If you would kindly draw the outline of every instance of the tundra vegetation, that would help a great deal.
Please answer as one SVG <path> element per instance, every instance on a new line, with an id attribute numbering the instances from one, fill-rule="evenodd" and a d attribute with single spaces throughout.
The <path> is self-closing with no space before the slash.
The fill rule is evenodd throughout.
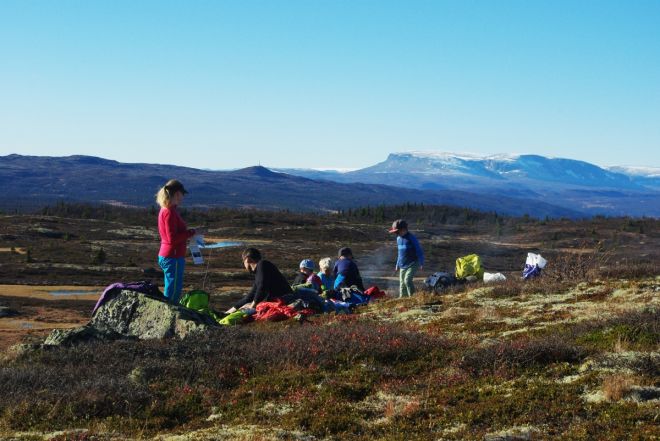
<path id="1" fill-rule="evenodd" d="M 351 245 L 366 282 L 386 289 L 392 297 L 371 304 L 350 315 L 318 315 L 304 322 L 255 323 L 213 330 L 204 335 L 181 339 L 106 342 L 33 349 L 28 345 L 2 345 L 5 354 L 0 362 L 0 436 L 4 439 L 105 440 L 116 439 L 225 440 L 504 440 L 509 439 L 644 440 L 660 438 L 660 324 L 660 277 L 657 264 L 660 252 L 660 220 L 598 217 L 584 220 L 515 218 L 451 207 L 410 205 L 373 207 L 321 214 L 220 209 L 184 211 L 189 226 L 205 225 L 210 240 L 230 239 L 257 246 L 292 279 L 299 259 L 335 256 L 338 247 Z M 96 285 L 150 278 L 161 284 L 155 260 L 158 247 L 155 210 L 59 203 L 36 214 L 0 215 L 1 242 L 0 283 L 4 285 Z M 423 290 L 410 299 L 395 299 L 397 282 L 392 276 L 396 247 L 385 231 L 392 219 L 405 216 L 426 250 L 425 272 L 453 270 L 456 257 L 477 252 L 488 272 L 504 272 L 508 281 L 490 286 L 477 282 L 434 293 Z M 240 249 L 206 250 L 207 265 L 187 267 L 187 288 L 204 288 L 211 293 L 211 305 L 221 311 L 251 283 L 241 266 Z M 68 299 L 49 301 L 0 294 L 0 303 L 24 319 L 52 323 L 67 316 L 72 325 L 85 322 L 95 301 Z M 550 262 L 542 277 L 527 282 L 519 279 L 527 252 L 539 252 Z M 17 329 L 23 343 L 40 342 L 50 329 Z"/>

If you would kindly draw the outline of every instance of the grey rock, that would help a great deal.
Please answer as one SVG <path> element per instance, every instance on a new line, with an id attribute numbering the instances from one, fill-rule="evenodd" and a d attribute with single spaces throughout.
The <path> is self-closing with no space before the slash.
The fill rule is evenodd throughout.
<path id="1" fill-rule="evenodd" d="M 655 401 L 660 400 L 660 388 L 651 386 L 645 387 L 638 386 L 634 386 L 627 394 L 627 399 L 636 402 L 641 403 L 649 401 Z"/>
<path id="2" fill-rule="evenodd" d="M 122 338 L 122 336 L 118 334 L 99 330 L 87 324 L 87 325 L 81 327 L 70 329 L 56 329 L 51 332 L 44 342 L 44 345 L 49 346 L 69 346 L 83 342 L 98 341 L 107 341 Z"/>
<path id="3" fill-rule="evenodd" d="M 121 290 L 109 295 L 104 304 L 100 306 L 89 323 L 79 328 L 64 330 L 55 330 L 46 338 L 45 345 L 71 345 L 88 341 L 102 341 L 120 339 L 159 339 L 176 337 L 183 338 L 192 334 L 205 332 L 219 325 L 210 317 L 196 312 L 181 306 L 168 303 L 164 300 L 128 290 Z"/>
<path id="4" fill-rule="evenodd" d="M 443 302 L 439 301 L 431 304 L 427 304 L 421 305 L 420 304 L 419 309 L 425 310 L 432 313 L 437 313 L 442 312 L 442 303 Z"/>
<path id="5" fill-rule="evenodd" d="M 489 433 L 484 436 L 484 441 L 526 441 L 534 439 L 539 432 L 538 428 L 526 426 L 520 427 L 514 427 L 495 433 Z"/>

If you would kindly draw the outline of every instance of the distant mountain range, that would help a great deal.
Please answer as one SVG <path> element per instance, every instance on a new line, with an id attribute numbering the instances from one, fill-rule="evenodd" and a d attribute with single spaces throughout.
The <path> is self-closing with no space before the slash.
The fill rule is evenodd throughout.
<path id="1" fill-rule="evenodd" d="M 598 214 L 660 217 L 660 169 L 647 167 L 611 167 L 607 169 L 582 161 L 533 155 L 511 155 L 481 156 L 447 153 L 406 152 L 390 154 L 386 160 L 373 166 L 348 172 L 282 169 L 286 173 L 306 177 L 331 180 L 337 182 L 356 182 L 393 185 L 412 189 L 435 190 L 458 190 L 501 198 L 510 196 L 542 201 L 590 215 Z"/>
<path id="2" fill-rule="evenodd" d="M 484 158 L 463 155 L 416 153 L 396 153 L 389 156 L 386 161 L 364 169 L 347 172 L 291 169 L 273 171 L 260 166 L 231 171 L 216 171 L 157 164 L 130 164 L 89 156 L 45 157 L 14 155 L 0 156 L 0 184 L 3 190 L 0 207 L 5 210 L 33 210 L 58 201 L 95 202 L 134 206 L 149 206 L 154 204 L 154 195 L 160 186 L 170 178 L 181 179 L 190 192 L 185 205 L 205 207 L 221 206 L 310 211 L 328 211 L 361 206 L 409 202 L 463 206 L 513 215 L 529 214 L 536 217 L 580 217 L 598 214 L 660 217 L 660 174 L 653 170 L 604 169 L 585 162 L 529 155 L 488 157 Z"/>

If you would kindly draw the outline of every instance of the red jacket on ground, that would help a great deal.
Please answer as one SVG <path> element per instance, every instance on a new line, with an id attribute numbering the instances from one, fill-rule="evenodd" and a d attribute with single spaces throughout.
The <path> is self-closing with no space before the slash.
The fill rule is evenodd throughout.
<path id="1" fill-rule="evenodd" d="M 187 240 L 195 234 L 195 230 L 188 230 L 186 224 L 181 217 L 177 210 L 175 205 L 167 208 L 161 208 L 158 218 L 158 227 L 161 239 L 161 244 L 159 256 L 173 258 L 185 257 Z"/>

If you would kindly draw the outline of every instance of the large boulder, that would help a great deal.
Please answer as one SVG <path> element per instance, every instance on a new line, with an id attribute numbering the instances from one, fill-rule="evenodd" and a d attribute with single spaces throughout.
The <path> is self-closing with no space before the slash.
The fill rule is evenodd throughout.
<path id="1" fill-rule="evenodd" d="M 44 345 L 70 345 L 84 341 L 97 340 L 112 340 L 120 338 L 133 339 L 158 339 L 175 337 L 183 338 L 191 334 L 206 332 L 209 328 L 218 326 L 214 319 L 208 316 L 178 305 L 170 304 L 163 299 L 145 295 L 141 293 L 129 290 L 118 290 L 109 294 L 104 302 L 96 311 L 90 322 L 83 327 L 65 330 L 54 330 L 47 338 Z"/>

